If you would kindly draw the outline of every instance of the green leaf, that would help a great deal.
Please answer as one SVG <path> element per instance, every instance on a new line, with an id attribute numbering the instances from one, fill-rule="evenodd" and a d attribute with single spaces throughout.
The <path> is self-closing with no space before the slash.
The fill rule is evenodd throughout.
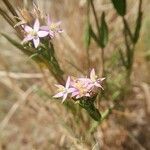
<path id="1" fill-rule="evenodd" d="M 140 1 L 139 5 L 138 16 L 136 22 L 136 26 L 134 34 L 134 40 L 133 38 L 134 42 L 134 43 L 138 43 L 137 42 L 139 38 L 142 21 L 142 18 L 143 14 L 141 10 L 142 1 Z"/>
<path id="2" fill-rule="evenodd" d="M 111 0 L 114 6 L 114 7 L 119 15 L 124 16 L 126 13 L 126 0 Z"/>
<path id="3" fill-rule="evenodd" d="M 16 41 L 7 35 L 2 33 L 0 34 L 5 37 L 10 43 L 20 50 L 25 54 L 30 57 L 29 60 L 31 58 L 38 63 L 39 63 L 43 62 L 41 58 L 37 55 L 37 53 L 35 53 L 34 49 L 33 49 L 29 47 L 25 47 L 21 44 Z M 34 56 L 36 55 L 37 57 Z"/>
<path id="4" fill-rule="evenodd" d="M 94 102 L 96 97 L 90 98 L 84 97 L 86 98 L 81 98 L 79 101 L 79 105 L 86 110 L 91 117 L 96 121 L 100 121 L 101 119 L 101 115 L 98 109 L 94 106 Z"/>
<path id="5" fill-rule="evenodd" d="M 95 33 L 94 32 L 91 26 L 90 28 L 90 32 L 91 36 L 95 42 L 99 45 L 99 40 Z"/>
<path id="6" fill-rule="evenodd" d="M 30 56 L 34 53 L 32 51 L 25 49 L 23 45 L 19 43 L 7 35 L 2 33 L 0 34 L 5 37 L 9 42 L 17 48 L 24 52 L 26 55 Z"/>
<path id="7" fill-rule="evenodd" d="M 105 13 L 103 12 L 101 17 L 101 21 L 100 24 L 101 22 L 99 29 L 99 45 L 103 48 L 107 45 L 108 41 L 108 29 L 105 19 Z"/>
<path id="8" fill-rule="evenodd" d="M 91 41 L 91 28 L 90 30 L 91 26 L 87 20 L 86 26 L 85 24 L 84 38 L 84 44 L 87 49 L 89 48 Z"/>

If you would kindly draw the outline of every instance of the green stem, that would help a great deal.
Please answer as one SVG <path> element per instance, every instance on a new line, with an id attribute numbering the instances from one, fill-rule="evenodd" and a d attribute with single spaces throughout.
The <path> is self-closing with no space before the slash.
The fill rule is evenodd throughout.
<path id="1" fill-rule="evenodd" d="M 96 25 L 98 34 L 99 34 L 99 25 L 97 16 L 96 11 L 94 5 L 93 0 L 90 0 L 91 5 L 93 13 L 95 20 Z"/>
<path id="2" fill-rule="evenodd" d="M 87 21 L 90 26 L 90 13 L 89 15 L 90 11 L 90 4 L 89 0 L 87 0 Z M 88 68 L 87 71 L 90 67 L 90 60 L 89 49 L 89 45 L 86 50 L 87 56 L 87 64 Z"/>
<path id="3" fill-rule="evenodd" d="M 102 48 L 101 51 L 102 53 L 101 54 L 102 66 L 102 78 L 105 74 L 105 66 L 104 53 L 104 48 Z"/>

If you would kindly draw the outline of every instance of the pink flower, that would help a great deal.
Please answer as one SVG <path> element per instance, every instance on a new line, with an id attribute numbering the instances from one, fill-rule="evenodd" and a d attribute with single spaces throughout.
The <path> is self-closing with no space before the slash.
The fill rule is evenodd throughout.
<path id="1" fill-rule="evenodd" d="M 48 32 L 46 31 L 41 31 L 40 28 L 40 24 L 38 19 L 36 19 L 34 24 L 33 27 L 33 28 L 27 25 L 24 26 L 24 30 L 25 30 L 27 34 L 23 41 L 23 43 L 27 42 L 32 40 L 35 47 L 36 48 L 37 48 L 40 42 L 40 38 L 43 37 L 47 36 L 48 34 Z"/>
<path id="2" fill-rule="evenodd" d="M 70 80 L 70 77 L 68 77 L 65 87 L 62 85 L 56 85 L 59 89 L 58 88 L 59 92 L 60 93 L 57 93 L 54 97 L 56 98 L 63 97 L 63 101 L 67 98 L 68 94 L 71 94 L 71 98 L 72 97 L 76 99 L 78 99 L 84 97 L 90 97 L 96 94 L 97 93 L 98 93 L 99 88 L 102 88 L 103 89 L 101 85 L 101 82 L 106 78 L 98 78 L 95 73 L 95 71 L 93 68 L 90 73 L 90 78 L 87 77 L 83 78 L 85 77 L 79 78 L 72 78 L 72 80 Z"/>
<path id="3" fill-rule="evenodd" d="M 71 97 L 75 97 L 76 99 L 86 96 L 86 97 L 90 97 L 90 93 L 89 95 L 90 90 L 88 84 L 89 83 L 85 81 L 87 80 L 80 80 L 78 79 L 72 83 L 72 88 L 73 86 L 74 90 L 72 93 Z M 84 79 L 86 79 L 85 77 Z"/>
<path id="4" fill-rule="evenodd" d="M 47 31 L 49 34 L 50 38 L 53 38 L 56 34 L 57 33 L 62 33 L 63 31 L 64 30 L 60 29 L 60 26 L 61 22 L 60 21 L 55 23 L 52 22 L 49 16 L 47 16 L 47 25 L 46 26 L 42 26 L 41 29 Z"/>
<path id="5" fill-rule="evenodd" d="M 66 85 L 65 86 L 61 85 L 56 85 L 56 87 L 58 87 L 59 94 L 58 92 L 57 94 L 52 97 L 57 98 L 63 97 L 63 98 L 62 102 L 64 102 L 66 99 L 69 93 L 75 92 L 74 91 L 75 89 L 70 87 L 70 78 L 69 76 L 66 82 Z"/>

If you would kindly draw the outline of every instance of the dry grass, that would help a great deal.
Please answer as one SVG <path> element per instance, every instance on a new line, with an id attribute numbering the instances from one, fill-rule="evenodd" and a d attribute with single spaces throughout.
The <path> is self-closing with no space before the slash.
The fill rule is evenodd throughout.
<path id="1" fill-rule="evenodd" d="M 29 150 L 33 149 L 46 150 L 48 149 L 53 150 L 61 149 L 62 150 L 100 150 L 98 149 L 107 150 L 145 150 L 150 148 L 149 138 L 150 140 L 150 126 L 149 122 L 150 110 L 150 86 L 149 69 L 150 67 L 149 60 L 145 59 L 145 56 L 150 48 L 149 39 L 145 37 L 150 37 L 149 27 L 150 23 L 148 11 L 149 12 L 150 7 L 149 2 L 145 0 L 143 8 L 144 12 L 143 28 L 142 29 L 141 37 L 136 47 L 136 53 L 133 73 L 132 75 L 133 87 L 131 91 L 120 104 L 120 109 L 113 111 L 109 118 L 91 132 L 89 130 L 94 123 L 89 118 L 84 111 L 79 108 L 74 116 L 70 111 L 58 101 L 52 99 L 51 95 L 55 92 L 53 86 L 56 82 L 49 72 L 45 68 L 39 69 L 37 65 L 26 57 L 18 50 L 16 49 L 2 37 L 0 37 L 0 149 L 5 150 Z M 85 17 L 85 9 L 84 0 L 64 0 L 50 1 L 39 1 L 41 9 L 51 14 L 56 19 L 62 19 L 62 25 L 65 31 L 60 38 L 58 36 L 54 44 L 57 49 L 57 56 L 62 67 L 66 72 L 66 74 L 77 75 L 81 75 L 87 72 L 86 50 L 83 46 L 83 32 Z M 107 20 L 110 24 L 109 29 L 111 32 L 109 43 L 106 49 L 105 57 L 109 59 L 111 55 L 117 50 L 117 46 L 122 43 L 121 28 L 120 18 L 117 17 L 109 1 L 101 2 L 99 0 L 95 0 L 97 13 L 98 11 L 100 16 L 102 10 L 106 10 L 107 14 Z M 100 68 L 101 64 L 100 55 L 100 51 L 93 42 L 90 49 L 91 59 L 91 67 Z M 12 30 L 0 16 L 1 23 L 0 26 L 1 31 L 11 35 L 13 30 Z M 132 5 L 137 2 L 134 0 L 129 7 L 130 10 L 127 16 L 132 25 L 132 17 L 137 9 L 137 5 Z M 100 109 L 103 109 L 111 102 L 103 101 L 101 103 Z M 114 71 L 110 77 L 114 78 L 114 75 L 118 73 Z"/>

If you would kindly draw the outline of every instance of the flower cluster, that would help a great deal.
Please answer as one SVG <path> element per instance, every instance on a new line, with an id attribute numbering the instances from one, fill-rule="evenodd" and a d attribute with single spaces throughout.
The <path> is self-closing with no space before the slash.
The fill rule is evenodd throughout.
<path id="1" fill-rule="evenodd" d="M 56 34 L 57 33 L 61 33 L 62 31 L 62 29 L 60 27 L 61 22 L 58 22 L 54 23 L 51 21 L 49 15 L 46 19 L 46 25 L 44 25 L 40 26 L 40 24 L 39 19 L 36 19 L 33 25 L 33 27 L 30 26 L 26 24 L 27 25 L 23 25 L 23 26 L 25 33 L 25 37 L 22 42 L 25 43 L 31 41 L 33 42 L 35 48 L 37 48 L 38 47 L 40 43 L 40 39 L 45 37 L 49 37 L 50 39 L 54 37 Z"/>
<path id="2" fill-rule="evenodd" d="M 55 85 L 58 89 L 58 93 L 52 97 L 57 98 L 63 97 L 62 101 L 63 103 L 66 99 L 68 95 L 69 96 L 75 99 L 79 99 L 83 97 L 91 97 L 98 92 L 99 89 L 103 89 L 103 87 L 101 85 L 102 81 L 106 78 L 98 78 L 98 76 L 96 76 L 95 71 L 93 68 L 90 73 L 90 77 L 88 78 L 89 77 L 81 78 L 71 78 L 70 75 L 67 79 L 66 84 L 65 86 L 61 85 Z"/>

